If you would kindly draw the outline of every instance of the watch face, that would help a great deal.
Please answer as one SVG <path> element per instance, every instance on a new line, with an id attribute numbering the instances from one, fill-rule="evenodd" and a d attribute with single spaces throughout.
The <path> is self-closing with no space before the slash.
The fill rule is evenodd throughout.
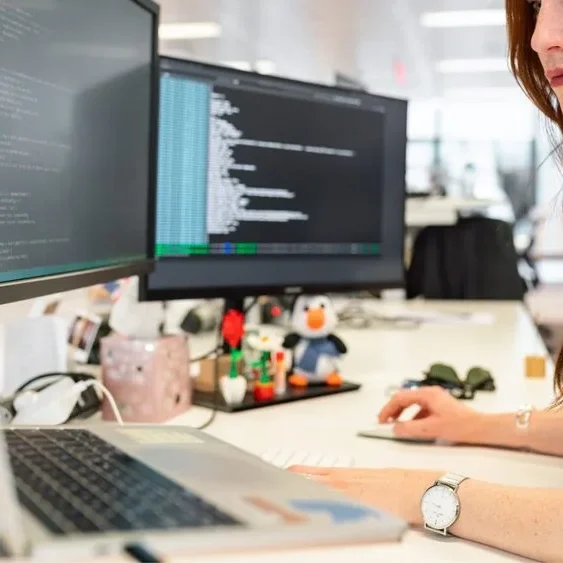
<path id="1" fill-rule="evenodd" d="M 438 530 L 444 530 L 451 526 L 456 520 L 459 513 L 459 501 L 455 492 L 449 487 L 442 485 L 436 485 L 427 490 L 422 498 L 421 505 L 422 514 L 426 525 Z"/>

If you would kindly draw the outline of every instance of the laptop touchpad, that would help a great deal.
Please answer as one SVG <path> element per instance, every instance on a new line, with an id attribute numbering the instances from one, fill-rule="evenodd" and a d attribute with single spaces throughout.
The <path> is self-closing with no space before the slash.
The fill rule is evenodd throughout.
<path id="1" fill-rule="evenodd" d="M 207 482 L 211 481 L 217 484 L 258 485 L 262 482 L 271 484 L 273 469 L 257 458 L 256 460 L 233 449 L 206 444 L 203 448 L 185 448 L 152 446 L 136 452 L 138 457 L 153 467 L 186 484 L 191 483 L 195 480 Z"/>

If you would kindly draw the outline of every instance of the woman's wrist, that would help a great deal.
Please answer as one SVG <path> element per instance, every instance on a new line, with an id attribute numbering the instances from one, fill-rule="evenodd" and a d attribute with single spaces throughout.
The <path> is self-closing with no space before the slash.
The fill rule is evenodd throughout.
<path id="1" fill-rule="evenodd" d="M 529 449 L 528 436 L 528 429 L 524 428 L 519 428 L 517 424 L 516 413 L 497 414 L 479 413 L 478 417 L 472 423 L 470 429 L 468 429 L 468 439 L 467 443 L 478 445 L 519 449 Z"/>
<path id="2" fill-rule="evenodd" d="M 472 410 L 469 414 L 463 417 L 459 417 L 455 424 L 448 430 L 447 434 L 443 436 L 444 441 L 456 444 L 478 445 L 482 443 L 483 433 L 488 433 L 491 422 L 487 414 Z"/>
<path id="3" fill-rule="evenodd" d="M 419 470 L 395 469 L 395 475 L 396 481 L 393 485 L 393 489 L 400 498 L 397 498 L 397 515 L 407 521 L 411 526 L 420 527 L 423 525 L 421 509 L 421 503 L 422 497 L 427 489 L 433 485 L 445 472 Z"/>
<path id="4" fill-rule="evenodd" d="M 528 413 L 524 410 L 519 412 L 500 414 L 474 413 L 471 417 L 460 421 L 455 430 L 453 441 L 457 443 L 523 450 L 545 454 L 563 456 L 563 411 L 551 410 L 532 410 Z"/>

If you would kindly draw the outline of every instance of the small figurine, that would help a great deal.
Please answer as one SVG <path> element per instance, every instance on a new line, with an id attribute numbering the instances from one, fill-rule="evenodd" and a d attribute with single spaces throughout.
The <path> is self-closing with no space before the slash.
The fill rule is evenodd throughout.
<path id="1" fill-rule="evenodd" d="M 256 401 L 268 401 L 273 399 L 275 395 L 275 390 L 273 378 L 270 372 L 273 354 L 278 350 L 281 345 L 281 340 L 272 335 L 262 334 L 250 334 L 246 341 L 247 346 L 253 353 L 258 355 L 257 359 L 250 364 L 256 374 L 256 378 L 254 382 L 254 397 Z"/>
<path id="2" fill-rule="evenodd" d="M 259 365 L 260 374 L 258 379 L 255 383 L 254 390 L 254 397 L 256 401 L 268 401 L 273 399 L 275 394 L 274 391 L 274 385 L 269 371 L 270 353 L 266 351 L 261 354 Z"/>
<path id="3" fill-rule="evenodd" d="M 248 355 L 254 359 L 259 360 L 260 356 L 263 352 L 267 352 L 274 355 L 282 346 L 283 339 L 276 334 L 270 333 L 266 331 L 254 332 L 249 331 L 244 342 Z"/>
<path id="4" fill-rule="evenodd" d="M 289 382 L 291 386 L 304 388 L 311 384 L 324 384 L 334 387 L 339 387 L 343 381 L 339 371 L 339 358 L 348 351 L 345 345 L 334 333 L 338 320 L 337 315 L 331 300 L 326 296 L 300 296 L 295 303 L 292 315 L 292 324 L 293 332 L 287 335 L 282 346 L 293 351 L 293 364 Z"/>
<path id="5" fill-rule="evenodd" d="M 223 316 L 222 329 L 222 334 L 224 341 L 230 346 L 230 366 L 229 375 L 221 377 L 220 382 L 220 388 L 226 403 L 230 405 L 234 405 L 242 403 L 245 397 L 247 389 L 247 381 L 245 377 L 239 373 L 239 366 L 243 355 L 239 347 L 242 341 L 244 334 L 244 315 L 236 310 L 230 310 Z"/>

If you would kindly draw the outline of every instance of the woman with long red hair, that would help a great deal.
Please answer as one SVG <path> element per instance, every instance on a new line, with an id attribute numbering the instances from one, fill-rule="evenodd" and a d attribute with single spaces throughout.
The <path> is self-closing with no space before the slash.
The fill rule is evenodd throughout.
<path id="1" fill-rule="evenodd" d="M 318 480 L 407 520 L 413 526 L 424 527 L 430 531 L 460 537 L 540 561 L 563 561 L 563 468 L 560 489 L 514 487 L 495 484 L 441 471 L 385 469 L 330 469 L 297 467 L 292 470 Z M 397 393 L 379 413 L 380 422 L 394 424 L 394 431 L 398 436 L 440 439 L 458 443 L 514 448 L 563 457 L 563 351 L 557 363 L 555 380 L 558 397 L 552 409 L 537 412 L 528 406 L 513 414 L 484 414 L 472 410 L 441 389 L 429 388 Z M 507 25 L 511 68 L 522 89 L 547 118 L 555 143 L 563 131 L 563 0 L 506 0 Z M 396 422 L 403 411 L 414 405 L 421 408 L 414 420 L 403 422 Z"/>

